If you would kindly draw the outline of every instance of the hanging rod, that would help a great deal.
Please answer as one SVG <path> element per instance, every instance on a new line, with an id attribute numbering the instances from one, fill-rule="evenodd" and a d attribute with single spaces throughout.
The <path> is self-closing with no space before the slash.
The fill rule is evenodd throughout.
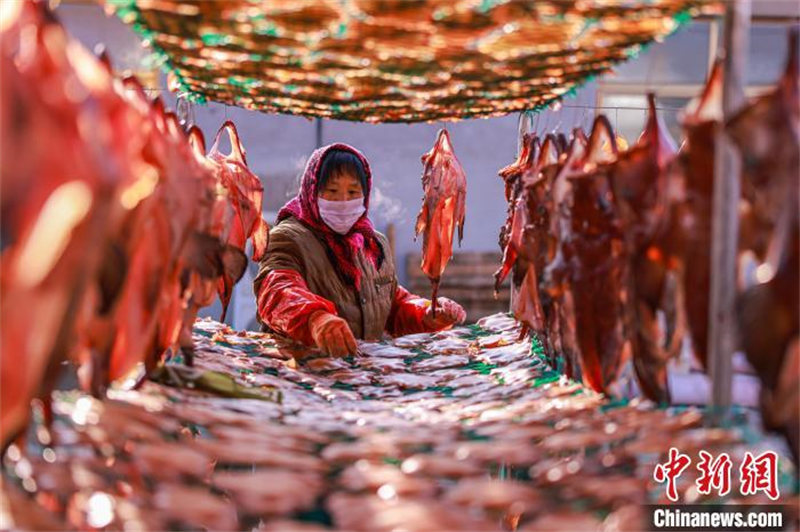
<path id="1" fill-rule="evenodd" d="M 609 110 L 637 110 L 646 111 L 650 109 L 646 107 L 612 106 L 602 106 L 580 105 L 568 105 L 562 104 L 560 108 L 577 109 Z M 679 111 L 683 110 L 683 107 L 656 107 L 656 110 L 663 111 Z"/>

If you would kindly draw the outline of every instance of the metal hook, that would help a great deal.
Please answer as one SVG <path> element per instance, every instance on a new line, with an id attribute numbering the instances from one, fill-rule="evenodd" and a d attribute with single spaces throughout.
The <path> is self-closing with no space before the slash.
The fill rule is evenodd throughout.
<path id="1" fill-rule="evenodd" d="M 551 111 L 553 114 L 553 121 L 555 124 L 551 130 L 544 132 L 555 134 L 560 127 L 563 121 L 563 116 L 562 109 L 563 111 L 563 106 L 560 101 L 551 105 Z"/>
<path id="2" fill-rule="evenodd" d="M 561 129 L 562 124 L 563 126 L 563 121 L 564 117 L 563 114 L 559 113 L 558 118 L 558 120 L 555 127 L 553 128 L 552 132 L 554 135 L 558 133 Z"/>
<path id="3" fill-rule="evenodd" d="M 523 142 L 525 134 L 529 132 L 531 124 L 531 120 L 529 115 L 529 111 L 525 110 L 520 113 L 518 121 L 518 146 L 517 155 L 519 155 L 522 151 Z"/>
<path id="4" fill-rule="evenodd" d="M 543 112 L 547 114 L 544 118 L 544 122 L 543 127 L 540 131 L 537 127 L 537 135 L 541 131 L 542 134 L 546 134 L 549 128 L 549 125 L 551 121 L 551 110 L 548 108 Z"/>

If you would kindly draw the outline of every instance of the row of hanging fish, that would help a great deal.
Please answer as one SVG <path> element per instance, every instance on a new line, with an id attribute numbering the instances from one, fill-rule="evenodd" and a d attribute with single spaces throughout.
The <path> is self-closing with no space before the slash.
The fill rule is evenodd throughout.
<path id="1" fill-rule="evenodd" d="M 192 355 L 191 328 L 199 308 L 211 304 L 217 294 L 226 308 L 233 285 L 246 269 L 245 240 L 252 239 L 254 261 L 267 251 L 268 228 L 261 216 L 263 188 L 258 178 L 246 167 L 245 154 L 232 123 L 224 123 L 208 155 L 199 129 L 186 134 L 160 100 L 150 101 L 136 79 L 116 80 L 107 60 L 99 60 L 69 38 L 41 3 L 20 3 L 10 6 L 0 34 L 3 91 L 0 103 L 2 199 L 0 205 L 2 233 L 0 321 L 2 325 L 2 413 L 0 420 L 3 447 L 26 426 L 32 398 L 47 399 L 66 359 L 77 363 L 82 387 L 100 395 L 111 382 L 127 375 L 142 362 L 150 370 L 168 353 L 182 351 L 189 363 Z M 223 131 L 228 131 L 233 149 L 230 155 L 222 154 L 218 144 Z"/>
<path id="2" fill-rule="evenodd" d="M 657 161 L 667 159 L 675 150 L 654 113 L 654 102 L 651 97 L 651 118 L 640 141 L 629 151 L 620 153 L 610 124 L 604 116 L 598 117 L 588 138 L 579 131 L 574 132 L 567 149 L 551 134 L 542 141 L 531 135 L 525 135 L 519 160 L 499 173 L 518 191 L 510 197 L 509 219 L 500 237 L 504 248 L 503 264 L 495 277 L 498 286 L 513 269 L 516 292 L 513 310 L 518 319 L 544 342 L 552 356 L 560 352 L 566 374 L 582 380 L 597 391 L 610 392 L 635 350 L 652 357 L 641 337 L 647 333 L 641 302 L 654 291 L 657 306 L 663 297 L 665 273 L 650 286 L 636 287 L 633 282 L 643 279 L 633 272 L 645 266 L 636 260 L 654 240 L 659 227 L 654 218 L 664 196 L 657 193 L 662 168 Z M 639 376 L 648 389 L 659 376 L 640 371 Z M 666 387 L 655 384 L 655 395 L 666 393 Z"/>
<path id="3" fill-rule="evenodd" d="M 739 293 L 737 303 L 742 346 L 764 384 L 765 398 L 774 412 L 764 414 L 777 428 L 792 423 L 792 448 L 798 449 L 797 377 L 800 364 L 798 341 L 798 240 L 799 151 L 800 111 L 798 92 L 797 35 L 793 32 L 787 69 L 775 90 L 746 105 L 730 122 L 721 123 L 721 64 L 714 67 L 703 93 L 682 115 L 686 140 L 679 150 L 657 115 L 654 96 L 649 95 L 647 123 L 638 141 L 629 149 L 620 150 L 609 120 L 601 114 L 595 121 L 588 139 L 580 129 L 574 131 L 567 147 L 554 136 L 525 135 L 517 161 L 498 172 L 505 182 L 509 216 L 499 236 L 504 260 L 496 275 L 497 286 L 513 271 L 515 317 L 544 342 L 554 364 L 562 364 L 567 374 L 602 392 L 613 392 L 626 367 L 633 367 L 642 393 L 656 401 L 669 402 L 666 364 L 680 349 L 684 335 L 689 334 L 697 359 L 706 367 L 709 321 L 715 136 L 722 126 L 738 146 L 743 164 L 740 229 Z"/>

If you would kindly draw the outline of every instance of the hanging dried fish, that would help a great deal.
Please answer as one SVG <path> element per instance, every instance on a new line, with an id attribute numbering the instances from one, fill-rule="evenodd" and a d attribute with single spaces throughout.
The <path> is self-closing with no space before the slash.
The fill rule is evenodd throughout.
<path id="1" fill-rule="evenodd" d="M 63 38 L 63 30 L 51 21 L 43 3 L 20 3 L 5 10 L 0 37 L 0 76 L 4 79 L 0 103 L 0 146 L 4 155 L 0 161 L 2 245 L 0 285 L 4 305 L 0 306 L 0 379 L 0 445 L 2 449 L 24 429 L 30 416 L 30 399 L 43 397 L 45 419 L 49 419 L 49 395 L 64 359 L 71 355 L 77 327 L 83 318 L 86 297 L 101 261 L 104 240 L 115 209 L 112 199 L 115 175 L 109 176 L 109 165 L 122 173 L 126 170 L 115 166 L 122 144 L 106 153 L 96 149 L 97 133 L 78 127 L 93 112 L 116 107 L 110 76 L 90 55 L 55 45 Z M 89 67 L 81 76 L 63 65 L 85 64 Z M 15 60 L 24 38 L 28 52 L 24 61 Z M 71 90 L 84 95 L 80 105 L 76 105 Z"/>
<path id="2" fill-rule="evenodd" d="M 466 176 L 454 152 L 448 131 L 443 128 L 439 133 L 434 147 L 422 157 L 423 168 L 422 181 L 424 193 L 423 203 L 416 222 L 415 235 L 423 234 L 423 250 L 421 267 L 432 283 L 432 312 L 435 316 L 437 294 L 441 276 L 452 255 L 453 240 L 456 227 L 458 227 L 459 245 L 463 237 L 463 227 L 465 218 Z"/>
<path id="3" fill-rule="evenodd" d="M 679 223 L 685 244 L 683 256 L 684 265 L 683 284 L 686 306 L 687 320 L 695 355 L 702 365 L 706 367 L 709 328 L 708 319 L 710 302 L 711 244 L 714 165 L 717 132 L 721 126 L 722 112 L 721 102 L 722 90 L 722 62 L 716 62 L 701 96 L 687 111 L 684 123 L 687 138 L 680 155 L 685 181 L 685 198 Z"/>
<path id="4" fill-rule="evenodd" d="M 559 366 L 556 354 L 560 354 L 566 376 L 581 381 L 580 350 L 575 329 L 575 310 L 570 273 L 574 248 L 570 207 L 572 203 L 572 186 L 570 178 L 581 173 L 582 161 L 585 156 L 588 140 L 583 130 L 577 128 L 573 131 L 571 141 L 563 159 L 563 164 L 551 165 L 546 168 L 547 179 L 551 180 L 549 195 L 549 204 L 550 233 L 555 240 L 553 254 L 543 272 L 542 288 L 547 316 L 547 335 L 552 349 L 551 360 L 555 367 Z"/>
<path id="5" fill-rule="evenodd" d="M 745 241 L 761 260 L 756 272 L 756 282 L 737 297 L 738 320 L 742 346 L 761 381 L 761 409 L 765 426 L 782 432 L 787 438 L 796 463 L 800 458 L 800 417 L 798 413 L 798 366 L 800 362 L 800 308 L 798 278 L 800 267 L 800 180 L 797 175 L 800 164 L 800 92 L 798 66 L 798 32 L 794 29 L 789 36 L 789 55 L 786 69 L 776 88 L 747 106 L 727 124 L 727 128 L 743 155 L 743 195 L 751 200 L 750 239 Z M 742 232 L 749 226 L 742 219 Z"/>
<path id="6" fill-rule="evenodd" d="M 791 186 L 797 183 L 800 164 L 800 144 L 798 137 L 800 130 L 800 85 L 798 29 L 789 33 L 789 54 L 784 72 L 776 87 L 739 111 L 726 125 L 726 130 L 737 145 L 742 155 L 742 196 L 749 206 L 740 219 L 740 244 L 743 249 L 752 251 L 760 262 L 767 259 L 769 241 L 782 211 L 781 206 L 787 194 L 792 194 Z"/>
<path id="7" fill-rule="evenodd" d="M 554 241 L 549 234 L 551 197 L 550 188 L 552 173 L 540 175 L 541 168 L 555 164 L 558 160 L 557 139 L 549 134 L 540 147 L 538 139 L 525 138 L 529 158 L 520 157 L 525 163 L 518 166 L 519 175 L 515 178 L 519 181 L 521 191 L 514 201 L 508 241 L 504 251 L 502 267 L 495 274 L 495 292 L 513 266 L 517 269 L 512 283 L 519 289 L 515 294 L 513 309 L 516 319 L 524 324 L 522 335 L 531 329 L 547 347 L 549 343 L 546 338 L 545 312 L 540 295 L 539 279 L 554 250 Z"/>
<path id="8" fill-rule="evenodd" d="M 630 357 L 630 346 L 628 341 L 629 307 L 630 294 L 628 260 L 623 243 L 624 226 L 613 201 L 613 194 L 608 177 L 617 155 L 616 139 L 607 118 L 601 115 L 595 121 L 585 157 L 581 163 L 582 173 L 570 177 L 572 189 L 571 222 L 571 253 L 573 257 L 568 268 L 575 306 L 575 326 L 580 353 L 581 372 L 584 382 L 596 391 L 607 392 L 619 376 L 622 369 Z"/>
<path id="9" fill-rule="evenodd" d="M 501 169 L 497 174 L 503 179 L 505 186 L 505 198 L 508 204 L 507 218 L 500 231 L 499 240 L 500 246 L 503 251 L 503 257 L 501 266 L 494 275 L 496 293 L 516 262 L 521 244 L 522 230 L 525 224 L 523 206 L 519 199 L 523 189 L 523 175 L 532 173 L 539 150 L 539 138 L 530 134 L 523 134 L 521 150 L 515 162 Z M 520 279 L 515 279 L 515 285 L 519 284 Z"/>
<path id="10" fill-rule="evenodd" d="M 800 422 L 798 416 L 798 376 L 797 369 L 800 346 L 800 284 L 798 276 L 800 269 L 800 220 L 798 198 L 800 191 L 796 181 L 792 193 L 786 197 L 779 222 L 770 244 L 775 256 L 775 263 L 765 263 L 770 278 L 749 288 L 737 298 L 738 321 L 743 349 L 762 383 L 761 405 L 765 427 L 782 431 L 788 440 L 796 462 L 800 459 Z"/>
<path id="11" fill-rule="evenodd" d="M 33 396 L 43 398 L 45 422 L 50 420 L 49 395 L 67 357 L 77 363 L 80 385 L 99 397 L 111 381 L 126 376 L 141 362 L 150 370 L 169 352 L 192 349 L 191 327 L 198 307 L 209 302 L 204 289 L 223 275 L 236 279 L 247 264 L 242 251 L 231 253 L 226 241 L 238 232 L 232 215 L 238 214 L 239 233 L 261 237 L 254 242 L 256 255 L 266 249 L 266 226 L 260 218 L 261 189 L 234 178 L 219 184 L 207 158 L 190 144 L 202 143 L 196 132 L 189 142 L 175 115 L 166 111 L 160 99 L 151 102 L 136 79 L 114 80 L 107 58 L 99 60 L 69 39 L 43 3 L 21 3 L 11 10 L 0 32 L 2 76 L 8 87 L 0 100 L 1 143 L 3 150 L 19 154 L 2 160 L 2 198 L 0 213 L 3 229 L 2 275 L 0 281 L 3 296 L 26 303 L 28 311 L 12 313 L 10 307 L 2 308 L 2 402 L 6 406 L 0 419 L 3 446 L 25 425 Z M 17 59 L 23 48 L 30 51 L 24 62 Z M 234 177 L 244 175 L 240 168 L 228 168 Z M 29 341 L 33 330 L 42 341 Z M 221 160 L 227 167 L 236 166 L 234 161 Z M 20 359 L 7 364 L 6 355 Z M 20 38 L 32 46 L 21 47 Z"/>
<path id="12" fill-rule="evenodd" d="M 648 119 L 642 134 L 634 146 L 620 155 L 612 167 L 611 178 L 615 202 L 626 229 L 625 233 L 626 253 L 631 261 L 630 291 L 633 321 L 630 325 L 633 345 L 633 361 L 641 388 L 650 399 L 662 402 L 668 401 L 666 366 L 667 360 L 676 354 L 682 338 L 682 306 L 678 292 L 676 264 L 670 244 L 665 241 L 665 231 L 669 224 L 668 166 L 674 158 L 677 150 L 674 142 L 657 115 L 654 94 L 648 95 Z M 672 317 L 666 331 L 662 331 L 656 316 L 657 310 L 664 310 L 667 317 Z M 669 312 L 670 308 L 680 309 L 679 313 Z M 661 338 L 667 338 L 666 346 L 661 344 Z"/>
<path id="13" fill-rule="evenodd" d="M 262 215 L 263 186 L 257 176 L 248 168 L 243 147 L 236 128 L 232 121 L 226 121 L 219 130 L 207 158 L 217 165 L 218 179 L 227 192 L 235 211 L 234 222 L 228 237 L 228 243 L 244 252 L 246 240 L 251 239 L 253 246 L 253 261 L 260 261 L 268 247 L 269 228 Z M 232 295 L 233 287 L 242 275 L 233 278 L 226 271 L 218 283 L 218 292 L 223 307 L 221 319 L 225 319 L 228 305 Z M 231 146 L 231 153 L 227 155 L 222 154 L 219 148 L 219 144 L 223 130 L 228 133 Z"/>

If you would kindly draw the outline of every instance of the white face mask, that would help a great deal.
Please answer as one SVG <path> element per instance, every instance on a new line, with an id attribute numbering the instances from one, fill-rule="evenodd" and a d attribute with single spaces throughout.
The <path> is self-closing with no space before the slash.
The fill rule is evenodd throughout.
<path id="1" fill-rule="evenodd" d="M 363 197 L 352 200 L 344 201 L 334 201 L 326 200 L 320 197 L 318 201 L 319 212 L 322 219 L 332 230 L 342 235 L 347 234 L 355 223 L 365 212 L 364 201 Z"/>

